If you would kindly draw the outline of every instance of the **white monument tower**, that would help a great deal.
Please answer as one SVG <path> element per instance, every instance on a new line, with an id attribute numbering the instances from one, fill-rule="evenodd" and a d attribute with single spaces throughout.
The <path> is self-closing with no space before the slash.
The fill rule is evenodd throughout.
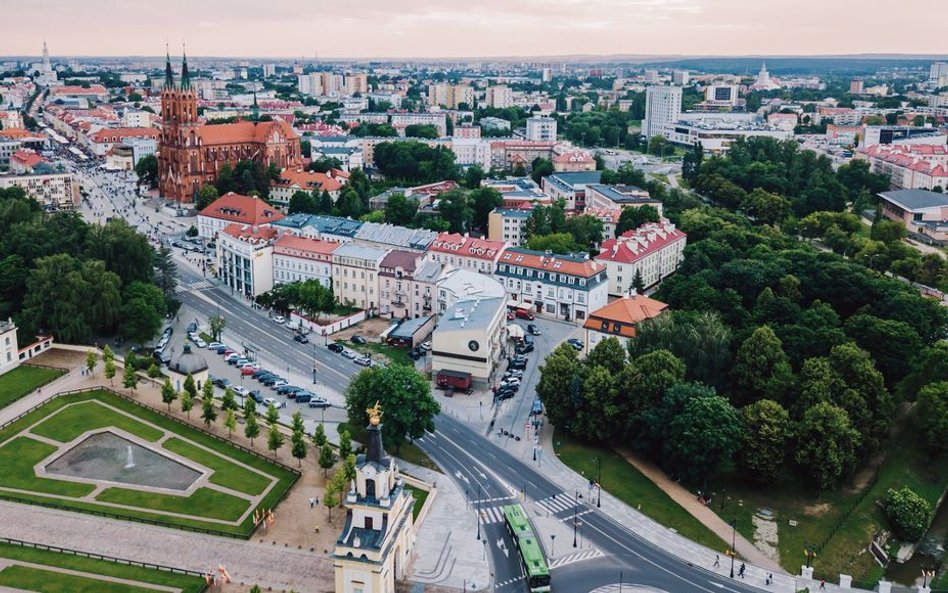
<path id="1" fill-rule="evenodd" d="M 39 75 L 37 79 L 37 83 L 42 86 L 50 86 L 56 83 L 58 78 L 56 73 L 53 69 L 51 65 L 48 48 L 44 38 L 43 45 L 43 58 L 42 63 L 39 69 Z"/>

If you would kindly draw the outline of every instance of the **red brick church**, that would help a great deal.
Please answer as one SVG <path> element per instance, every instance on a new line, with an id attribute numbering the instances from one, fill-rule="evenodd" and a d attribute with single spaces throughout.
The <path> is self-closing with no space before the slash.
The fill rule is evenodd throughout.
<path id="1" fill-rule="evenodd" d="M 227 124 L 205 124 L 199 121 L 197 106 L 197 94 L 190 81 L 186 55 L 183 59 L 180 84 L 175 83 L 169 56 L 166 62 L 165 81 L 161 96 L 162 127 L 159 148 L 159 190 L 162 197 L 185 203 L 193 202 L 201 186 L 215 181 L 221 167 L 228 162 L 233 168 L 240 160 L 251 160 L 268 165 L 273 162 L 278 168 L 298 168 L 301 164 L 301 152 L 300 139 L 287 122 L 277 119 L 266 122 L 257 121 L 255 103 L 253 119 Z"/>

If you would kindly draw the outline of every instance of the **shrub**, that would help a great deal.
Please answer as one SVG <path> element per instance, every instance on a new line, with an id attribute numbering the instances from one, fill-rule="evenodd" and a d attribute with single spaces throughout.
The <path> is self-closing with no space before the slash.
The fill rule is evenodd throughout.
<path id="1" fill-rule="evenodd" d="M 928 528 L 932 518 L 932 509 L 931 504 L 908 487 L 904 486 L 897 490 L 889 488 L 883 501 L 883 506 L 886 516 L 893 531 L 898 537 L 912 542 L 920 540 Z"/>

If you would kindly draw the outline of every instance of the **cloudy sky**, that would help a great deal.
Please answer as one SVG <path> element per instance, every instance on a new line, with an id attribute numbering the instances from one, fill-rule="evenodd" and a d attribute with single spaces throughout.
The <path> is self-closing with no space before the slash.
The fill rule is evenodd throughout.
<path id="1" fill-rule="evenodd" d="M 168 41 L 176 48 L 185 39 L 190 55 L 221 56 L 324 57 L 442 57 L 592 54 L 790 55 L 858 53 L 945 53 L 948 49 L 948 10 L 941 0 L 639 0 L 149 0 L 4 0 L 0 55 L 38 55 L 44 36 L 53 55 L 159 55 Z"/>

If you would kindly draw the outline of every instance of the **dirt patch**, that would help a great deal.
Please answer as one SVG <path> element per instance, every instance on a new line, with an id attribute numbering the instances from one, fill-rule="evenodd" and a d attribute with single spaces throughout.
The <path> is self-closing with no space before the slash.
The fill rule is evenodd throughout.
<path id="1" fill-rule="evenodd" d="M 754 545 L 763 553 L 774 561 L 779 563 L 780 559 L 779 550 L 778 524 L 772 514 L 765 515 L 761 513 L 756 513 L 752 516 L 752 520 L 754 527 Z"/>
<path id="2" fill-rule="evenodd" d="M 354 335 L 358 334 L 373 342 L 380 342 L 380 334 L 391 325 L 392 321 L 390 319 L 376 318 L 367 319 L 360 323 L 335 333 L 331 334 L 331 338 L 338 341 L 347 341 Z"/>
<path id="3" fill-rule="evenodd" d="M 817 517 L 824 515 L 831 509 L 830 503 L 822 503 L 811 505 L 804 507 L 803 512 L 806 516 Z"/>
<path id="4" fill-rule="evenodd" d="M 32 364 L 56 367 L 70 370 L 85 366 L 86 358 L 86 353 L 77 351 L 65 350 L 53 347 L 27 361 L 26 364 Z"/>

